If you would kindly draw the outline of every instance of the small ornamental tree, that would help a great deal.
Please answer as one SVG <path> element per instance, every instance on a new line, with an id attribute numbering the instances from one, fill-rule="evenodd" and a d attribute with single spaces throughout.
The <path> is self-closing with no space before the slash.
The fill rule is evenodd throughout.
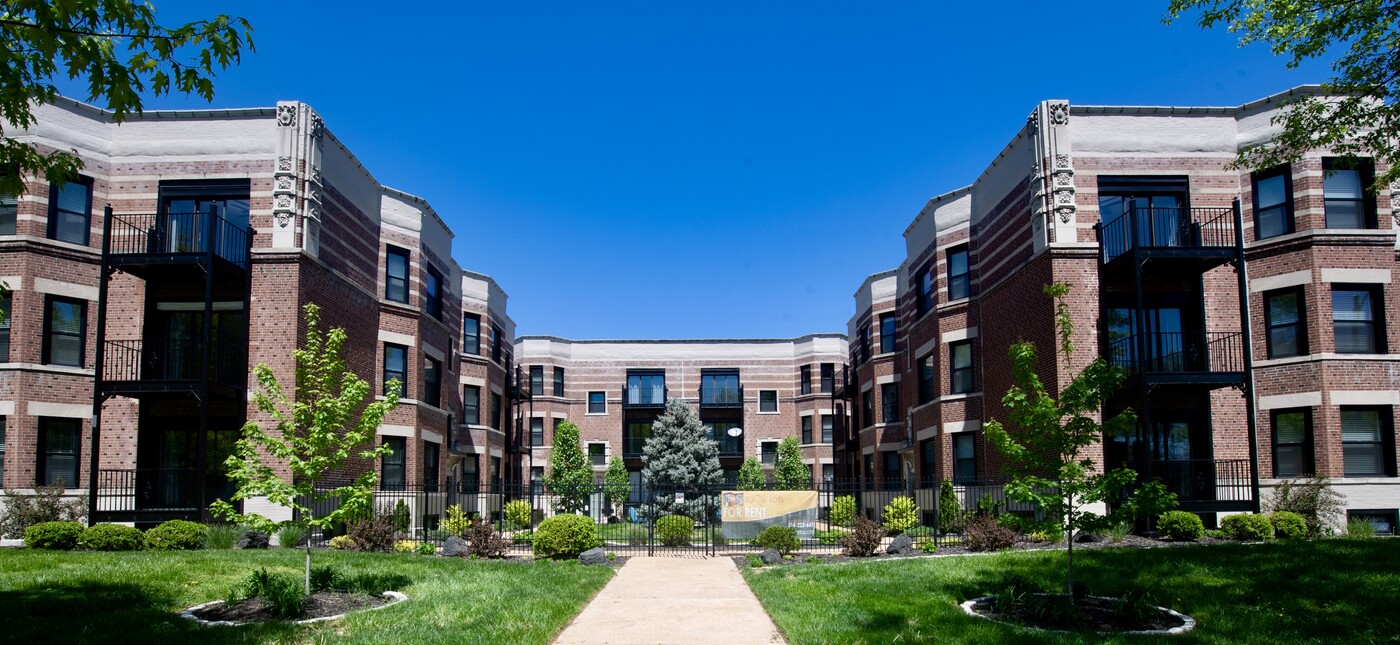
<path id="1" fill-rule="evenodd" d="M 342 349 L 348 337 L 342 328 L 321 331 L 318 306 L 310 303 L 303 308 L 307 329 L 305 344 L 292 352 L 296 365 L 294 390 L 285 392 L 269 365 L 259 363 L 253 371 L 260 387 L 253 395 L 253 403 L 274 422 L 275 432 L 266 432 L 254 421 L 247 422 L 226 463 L 229 478 L 239 486 L 230 501 L 264 497 L 271 503 L 292 510 L 298 526 L 326 529 L 351 518 L 373 514 L 373 491 L 377 485 L 378 471 L 372 467 L 352 481 L 333 488 L 321 487 L 323 477 L 344 467 L 350 458 L 373 461 L 390 452 L 389 447 L 372 443 L 384 416 L 398 404 L 398 381 L 386 383 L 384 400 L 365 403 L 371 392 L 370 385 L 346 367 Z M 278 524 L 260 513 L 239 513 L 229 501 L 220 500 L 211 505 L 212 513 L 230 522 L 270 533 Z M 310 592 L 311 550 L 308 539 L 305 562 L 305 591 Z M 266 460 L 285 466 L 290 473 L 290 482 L 278 474 Z M 317 516 L 317 509 L 331 509 Z"/>
<path id="2" fill-rule="evenodd" d="M 749 456 L 742 464 L 738 472 L 737 479 L 737 488 L 740 490 L 762 490 L 765 488 L 766 480 L 761 463 L 755 457 Z"/>
<path id="3" fill-rule="evenodd" d="M 776 488 L 780 490 L 808 490 L 811 486 L 811 471 L 808 465 L 803 463 L 801 450 L 797 438 L 789 437 L 782 440 L 778 446 L 774 461 L 774 475 L 776 482 Z"/>
<path id="4" fill-rule="evenodd" d="M 544 477 L 544 484 L 551 492 L 559 497 L 556 507 L 561 513 L 578 513 L 584 511 L 593 488 L 593 479 L 592 468 L 581 447 L 578 427 L 572 421 L 564 420 L 556 427 L 548 470 Z"/>
<path id="5" fill-rule="evenodd" d="M 986 422 L 986 434 L 993 446 L 1009 460 L 1005 470 L 1013 479 L 1004 488 L 1009 499 L 1034 504 L 1068 533 L 1067 590 L 1073 595 L 1073 532 L 1095 522 L 1098 516 L 1083 509 L 1090 505 L 1103 502 L 1134 480 L 1134 472 L 1125 468 L 1106 473 L 1098 472 L 1093 460 L 1080 453 L 1105 437 L 1105 433 L 1122 435 L 1132 431 L 1137 418 L 1130 409 L 1100 424 L 1096 419 L 1105 403 L 1125 377 L 1122 370 L 1097 357 L 1062 389 L 1058 401 L 1047 391 L 1036 372 L 1037 352 L 1032 342 L 1019 341 L 1008 350 L 1015 383 L 1001 400 L 1012 426 L 1011 433 L 998 419 Z M 1065 298 L 1071 287 L 1066 283 L 1047 285 L 1043 291 L 1055 301 L 1055 324 L 1066 369 L 1070 370 L 1073 351 L 1070 310 Z"/>
<path id="6" fill-rule="evenodd" d="M 614 455 L 609 463 L 604 480 L 604 493 L 608 503 L 613 507 L 615 516 L 628 500 L 631 490 L 631 480 L 623 460 L 619 455 Z"/>
<path id="7" fill-rule="evenodd" d="M 712 487 L 723 480 L 718 446 L 697 416 L 683 401 L 674 398 L 667 403 L 664 411 L 653 424 L 653 433 L 643 447 L 643 477 L 654 492 L 653 518 L 667 514 L 682 514 L 693 519 L 700 519 L 706 510 L 717 508 Z M 684 501 L 676 501 L 675 496 L 679 493 L 685 497 Z"/>

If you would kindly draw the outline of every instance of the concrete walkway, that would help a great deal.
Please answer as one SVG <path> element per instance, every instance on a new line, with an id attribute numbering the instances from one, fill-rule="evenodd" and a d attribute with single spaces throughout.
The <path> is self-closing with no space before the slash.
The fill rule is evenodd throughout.
<path id="1" fill-rule="evenodd" d="M 727 557 L 692 558 L 631 557 L 618 573 L 559 636 L 556 645 L 671 643 L 781 644 L 785 641 L 741 576 L 733 560 Z"/>

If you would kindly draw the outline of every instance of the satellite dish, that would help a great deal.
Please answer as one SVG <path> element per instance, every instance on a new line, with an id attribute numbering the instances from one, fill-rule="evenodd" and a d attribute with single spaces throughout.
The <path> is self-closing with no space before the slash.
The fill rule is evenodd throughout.
<path id="1" fill-rule="evenodd" d="M 742 428 L 738 427 L 732 427 L 727 430 L 728 436 L 733 437 L 738 437 L 742 435 Z"/>

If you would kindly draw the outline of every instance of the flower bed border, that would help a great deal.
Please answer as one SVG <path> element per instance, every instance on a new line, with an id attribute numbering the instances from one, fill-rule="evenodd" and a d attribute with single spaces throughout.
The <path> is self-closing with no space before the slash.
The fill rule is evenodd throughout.
<path id="1" fill-rule="evenodd" d="M 1182 634 L 1192 631 L 1197 625 L 1197 621 L 1191 617 L 1166 607 L 1156 606 L 1156 608 L 1172 616 L 1183 620 L 1183 625 L 1164 630 L 1103 631 L 1093 632 L 1100 634 L 1125 635 L 1173 635 Z M 999 620 L 977 612 L 973 608 L 978 602 L 991 601 L 996 597 L 990 595 L 971 599 L 960 604 L 961 608 L 967 615 L 997 623 L 1038 631 L 1058 633 L 1077 633 L 1070 631 L 1025 625 Z M 1116 598 L 1100 596 L 1087 596 L 1100 600 L 1116 600 Z"/>
<path id="2" fill-rule="evenodd" d="M 349 614 L 379 610 L 394 606 L 408 599 L 405 594 L 395 591 L 385 591 L 380 594 L 381 597 L 389 598 L 390 602 L 376 606 L 336 615 L 294 621 L 290 624 L 303 625 L 342 619 Z M 267 621 L 213 621 L 200 618 L 193 613 L 197 611 L 224 604 L 225 600 L 216 600 L 187 608 L 180 613 L 181 617 L 195 622 L 203 626 L 241 626 L 253 624 L 260 624 Z"/>

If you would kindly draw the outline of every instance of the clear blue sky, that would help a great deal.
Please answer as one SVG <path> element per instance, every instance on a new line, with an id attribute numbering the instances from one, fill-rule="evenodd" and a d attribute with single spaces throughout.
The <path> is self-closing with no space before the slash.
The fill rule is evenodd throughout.
<path id="1" fill-rule="evenodd" d="M 1226 31 L 1203 32 L 1191 22 L 1160 23 L 1166 0 L 1011 3 L 650 2 L 609 2 L 299 3 L 158 2 L 159 15 L 171 21 L 223 10 L 252 20 L 258 52 L 218 79 L 215 107 L 267 106 L 282 98 L 307 101 L 382 183 L 426 198 L 455 231 L 454 255 L 465 268 L 491 275 L 507 290 L 519 333 L 591 338 L 789 337 L 813 332 L 842 331 L 854 307 L 851 295 L 867 274 L 896 266 L 903 255 L 902 231 L 930 197 L 970 183 L 1019 129 L 1037 101 L 1060 97 L 1080 104 L 1237 105 L 1293 86 L 1327 79 L 1324 64 L 1292 71 L 1261 47 L 1239 49 Z M 201 99 L 150 99 L 147 108 L 203 107 Z"/>

